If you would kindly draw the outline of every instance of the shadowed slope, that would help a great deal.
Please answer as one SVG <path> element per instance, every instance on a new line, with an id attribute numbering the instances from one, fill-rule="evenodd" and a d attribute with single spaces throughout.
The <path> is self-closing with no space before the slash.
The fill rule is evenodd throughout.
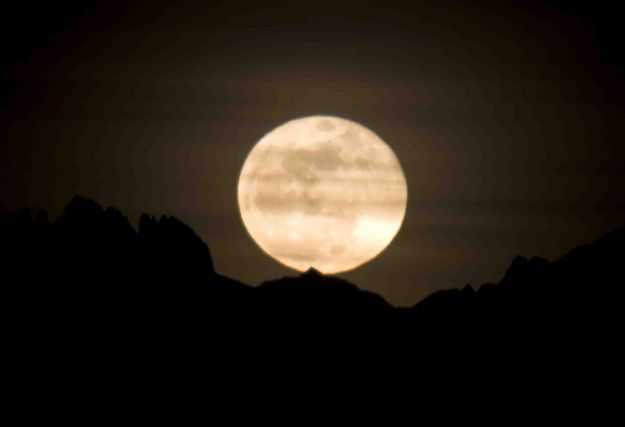
<path id="1" fill-rule="evenodd" d="M 33 389 L 55 408 L 70 395 L 74 406 L 87 406 L 97 397 L 104 401 L 112 395 L 136 403 L 138 394 L 147 401 L 173 390 L 185 399 L 203 397 L 207 387 L 218 392 L 229 387 L 237 393 L 248 392 L 245 387 L 255 383 L 263 395 L 277 387 L 296 397 L 331 390 L 339 383 L 336 394 L 360 393 L 397 391 L 432 385 L 449 389 L 449 385 L 484 386 L 505 397 L 526 388 L 550 402 L 554 394 L 574 398 L 583 390 L 601 390 L 600 378 L 611 378 L 621 362 L 619 348 L 623 313 L 620 296 L 624 278 L 625 229 L 616 230 L 594 243 L 575 249 L 556 262 L 517 257 L 500 283 L 437 292 L 409 309 L 394 308 L 377 295 L 363 291 L 340 278 L 324 276 L 313 270 L 301 275 L 270 281 L 254 288 L 215 273 L 208 248 L 193 231 L 176 219 L 143 216 L 137 233 L 118 210 L 102 208 L 92 201 L 76 197 L 57 221 L 51 224 L 42 212 L 33 221 L 27 211 L 0 216 L 0 249 L 4 280 L 2 284 L 2 307 L 6 325 L 3 337 L 5 364 L 16 377 L 6 380 L 14 396 L 31 396 Z"/>
<path id="2" fill-rule="evenodd" d="M 402 347 L 420 347 L 423 339 L 460 343 L 493 341 L 531 345 L 548 343 L 554 334 L 563 339 L 574 340 L 596 327 L 608 331 L 619 318 L 618 304 L 625 260 L 625 228 L 618 229 L 593 243 L 579 247 L 552 264 L 545 259 L 516 257 L 500 284 L 485 284 L 475 291 L 468 284 L 463 290 L 438 291 L 410 309 L 395 309 L 377 295 L 359 290 L 356 286 L 336 277 L 324 276 L 313 269 L 299 276 L 270 281 L 254 288 L 219 275 L 214 271 L 209 249 L 191 229 L 175 218 L 142 215 L 137 233 L 118 209 L 102 209 L 96 202 L 76 196 L 56 222 L 50 224 L 45 213 L 39 213 L 33 222 L 28 211 L 2 215 L 0 222 L 2 237 L 2 258 L 7 279 L 3 287 L 14 312 L 27 319 L 22 326 L 31 327 L 41 322 L 63 322 L 69 334 L 96 326 L 125 336 L 127 326 L 147 325 L 146 336 L 157 327 L 177 332 L 178 338 L 202 335 L 208 327 L 216 334 L 227 335 L 231 332 L 296 336 L 304 331 L 321 331 L 325 334 L 364 336 L 375 332 L 376 339 L 392 340 Z"/>

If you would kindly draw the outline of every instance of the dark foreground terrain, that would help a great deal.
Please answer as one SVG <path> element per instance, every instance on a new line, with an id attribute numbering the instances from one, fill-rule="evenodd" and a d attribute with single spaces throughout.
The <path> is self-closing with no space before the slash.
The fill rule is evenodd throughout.
<path id="1" fill-rule="evenodd" d="M 324 276 L 313 270 L 296 277 L 283 278 L 252 287 L 215 273 L 209 249 L 191 229 L 175 218 L 142 216 L 137 232 L 117 209 L 103 209 L 93 201 L 76 196 L 53 224 L 42 211 L 32 218 L 30 211 L 1 215 L 0 220 L 5 355 L 9 355 L 9 373 L 22 375 L 20 385 L 35 383 L 54 395 L 54 388 L 71 384 L 89 391 L 96 384 L 101 392 L 115 386 L 121 393 L 128 378 L 135 378 L 143 387 L 181 381 L 188 387 L 190 382 L 226 381 L 232 385 L 260 375 L 269 382 L 287 378 L 300 385 L 319 378 L 359 378 L 362 382 L 430 376 L 457 379 L 471 372 L 474 383 L 501 376 L 507 380 L 558 378 L 558 385 L 610 378 L 619 359 L 623 314 L 621 291 L 625 283 L 625 228 L 620 228 L 551 262 L 540 258 L 516 257 L 500 283 L 436 292 L 411 308 L 393 308 L 384 299 L 339 278 Z"/>

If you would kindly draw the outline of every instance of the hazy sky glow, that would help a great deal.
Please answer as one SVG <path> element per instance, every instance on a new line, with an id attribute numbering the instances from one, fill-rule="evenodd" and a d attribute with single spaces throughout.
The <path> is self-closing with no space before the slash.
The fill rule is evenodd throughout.
<path id="1" fill-rule="evenodd" d="M 246 233 L 237 208 L 237 182 L 245 157 L 262 136 L 280 124 L 297 117 L 325 114 L 349 118 L 374 130 L 393 149 L 402 164 L 410 192 L 404 225 L 391 246 L 377 259 L 343 277 L 398 304 L 411 305 L 434 290 L 498 280 L 515 255 L 539 255 L 554 259 L 575 245 L 593 239 L 625 221 L 624 119 L 621 51 L 609 37 L 610 11 L 587 10 L 538 1 L 480 2 L 415 1 L 410 3 L 363 1 L 258 2 L 252 3 L 189 1 L 129 5 L 118 1 L 101 1 L 71 13 L 58 4 L 34 15 L 24 6 L 15 6 L 5 16 L 0 121 L 0 210 L 10 210 L 25 206 L 46 207 L 57 213 L 75 193 L 121 208 L 136 225 L 140 212 L 175 215 L 195 229 L 210 246 L 217 271 L 251 284 L 292 273 L 262 253 Z"/>

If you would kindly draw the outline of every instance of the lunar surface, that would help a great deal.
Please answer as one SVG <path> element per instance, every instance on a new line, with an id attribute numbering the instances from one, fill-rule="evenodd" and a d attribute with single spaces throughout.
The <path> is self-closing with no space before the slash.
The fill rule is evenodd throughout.
<path id="1" fill-rule="evenodd" d="M 281 263 L 298 271 L 304 271 L 312 267 L 323 273 L 329 274 L 351 270 L 372 259 L 386 248 L 400 229 L 405 213 L 407 201 L 407 185 L 399 161 L 389 146 L 372 131 L 355 122 L 334 116 L 311 116 L 290 121 L 269 132 L 254 146 L 243 165 L 238 184 L 238 201 L 242 219 L 249 233 L 262 250 Z"/>

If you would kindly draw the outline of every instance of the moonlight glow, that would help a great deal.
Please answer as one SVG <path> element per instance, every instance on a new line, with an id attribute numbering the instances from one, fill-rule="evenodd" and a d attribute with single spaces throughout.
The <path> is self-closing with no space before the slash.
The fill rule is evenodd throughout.
<path id="1" fill-rule="evenodd" d="M 241 171 L 238 187 L 238 201 L 243 221 L 250 235 L 266 253 L 287 266 L 300 271 L 313 267 L 324 273 L 335 273 L 353 269 L 377 256 L 388 245 L 399 230 L 405 214 L 407 199 L 406 181 L 398 160 L 392 150 L 372 131 L 352 121 L 332 116 L 312 116 L 290 121 L 278 127 L 263 137 L 250 152 Z"/>

